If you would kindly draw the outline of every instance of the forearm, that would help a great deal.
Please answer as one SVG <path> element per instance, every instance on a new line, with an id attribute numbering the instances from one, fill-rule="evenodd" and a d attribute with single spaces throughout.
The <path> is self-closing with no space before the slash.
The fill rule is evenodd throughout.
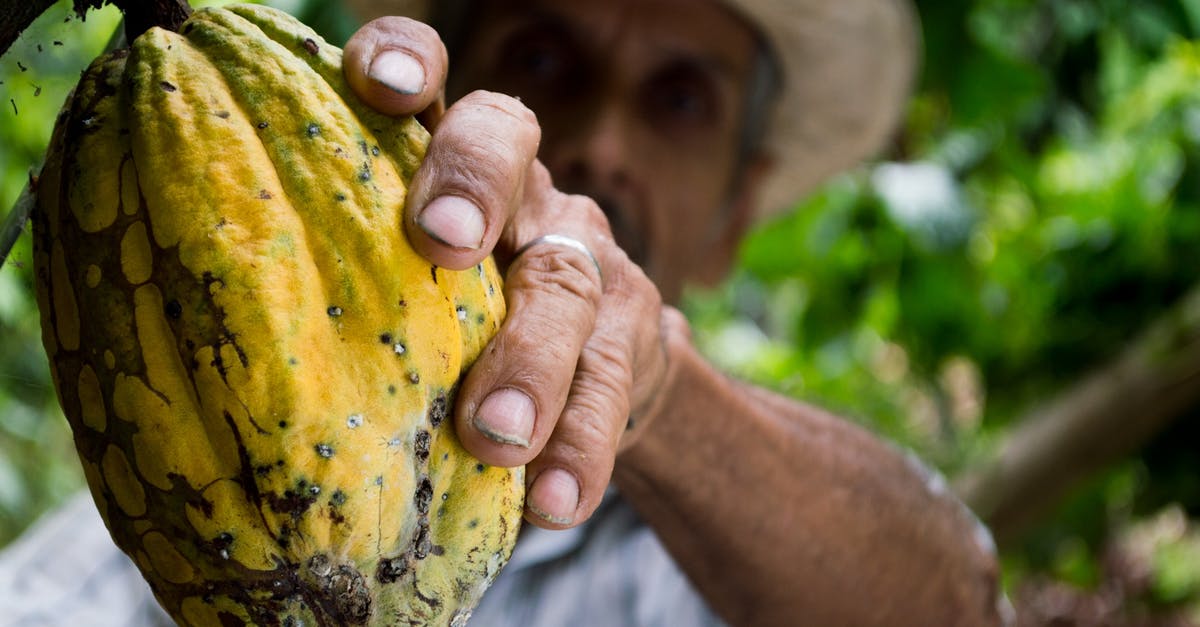
<path id="1" fill-rule="evenodd" d="M 619 458 L 614 476 L 623 493 L 653 527 L 714 610 L 735 625 L 988 625 L 1000 622 L 996 612 L 998 570 L 991 548 L 972 518 L 953 497 L 939 489 L 899 452 L 853 425 L 818 410 L 730 380 L 711 368 L 684 340 L 671 343 L 672 370 L 661 406 L 638 439 Z"/>

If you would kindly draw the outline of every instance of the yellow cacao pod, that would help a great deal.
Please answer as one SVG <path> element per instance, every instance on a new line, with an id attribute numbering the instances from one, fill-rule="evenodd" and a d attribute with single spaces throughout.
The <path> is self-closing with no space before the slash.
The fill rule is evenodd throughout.
<path id="1" fill-rule="evenodd" d="M 341 51 L 289 16 L 260 6 L 198 10 L 177 33 L 151 28 L 126 50 L 100 57 L 86 72 L 58 122 L 39 190 L 35 226 L 35 262 L 44 344 L 93 497 L 115 541 L 138 565 L 163 607 L 183 625 L 398 625 L 461 624 L 512 552 L 522 514 L 523 470 L 484 466 L 463 450 L 448 419 L 457 381 L 497 328 L 505 312 L 499 276 L 491 260 L 465 272 L 439 270 L 416 255 L 405 240 L 401 221 L 407 183 L 423 156 L 428 136 L 415 120 L 382 117 L 357 102 L 342 76 Z"/>

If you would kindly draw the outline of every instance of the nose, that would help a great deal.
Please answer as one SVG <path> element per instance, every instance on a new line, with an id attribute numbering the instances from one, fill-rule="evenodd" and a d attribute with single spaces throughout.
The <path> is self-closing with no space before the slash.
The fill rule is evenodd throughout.
<path id="1" fill-rule="evenodd" d="M 638 160 L 635 121 L 617 107 L 609 105 L 597 107 L 558 119 L 555 128 L 544 128 L 541 158 L 550 171 L 556 186 L 563 191 L 586 195 L 595 200 L 606 215 L 616 241 L 635 263 L 644 264 L 647 260 L 646 242 L 648 229 L 641 190 L 637 189 L 639 179 L 636 174 Z"/>
<path id="2" fill-rule="evenodd" d="M 621 195 L 623 189 L 629 185 L 631 165 L 634 156 L 631 150 L 631 121 L 615 106 L 603 103 L 562 121 L 562 125 L 553 136 L 547 136 L 543 152 L 543 159 L 557 184 L 568 191 Z"/>

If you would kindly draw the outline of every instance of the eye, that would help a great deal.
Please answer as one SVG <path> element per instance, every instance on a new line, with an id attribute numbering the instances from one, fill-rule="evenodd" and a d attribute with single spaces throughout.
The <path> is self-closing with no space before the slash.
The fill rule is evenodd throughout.
<path id="1" fill-rule="evenodd" d="M 686 65 L 671 68 L 654 76 L 647 84 L 645 91 L 645 109 L 655 123 L 685 128 L 716 125 L 720 120 L 721 104 L 712 80 L 701 69 Z"/>
<path id="2" fill-rule="evenodd" d="M 550 33 L 525 31 L 515 34 L 501 52 L 500 69 L 513 79 L 535 83 L 551 83 L 564 79 L 574 59 L 574 55 L 569 46 L 561 38 Z"/>

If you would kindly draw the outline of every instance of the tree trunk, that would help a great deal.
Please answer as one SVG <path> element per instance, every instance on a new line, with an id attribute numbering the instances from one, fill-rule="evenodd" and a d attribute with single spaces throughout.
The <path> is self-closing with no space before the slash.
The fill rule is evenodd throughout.
<path id="1" fill-rule="evenodd" d="M 1111 363 L 1081 380 L 1019 420 L 993 457 L 955 480 L 955 489 L 989 526 L 1001 546 L 1009 544 L 1081 481 L 1138 449 L 1179 415 L 1200 403 L 1200 288 L 1195 289 Z"/>

